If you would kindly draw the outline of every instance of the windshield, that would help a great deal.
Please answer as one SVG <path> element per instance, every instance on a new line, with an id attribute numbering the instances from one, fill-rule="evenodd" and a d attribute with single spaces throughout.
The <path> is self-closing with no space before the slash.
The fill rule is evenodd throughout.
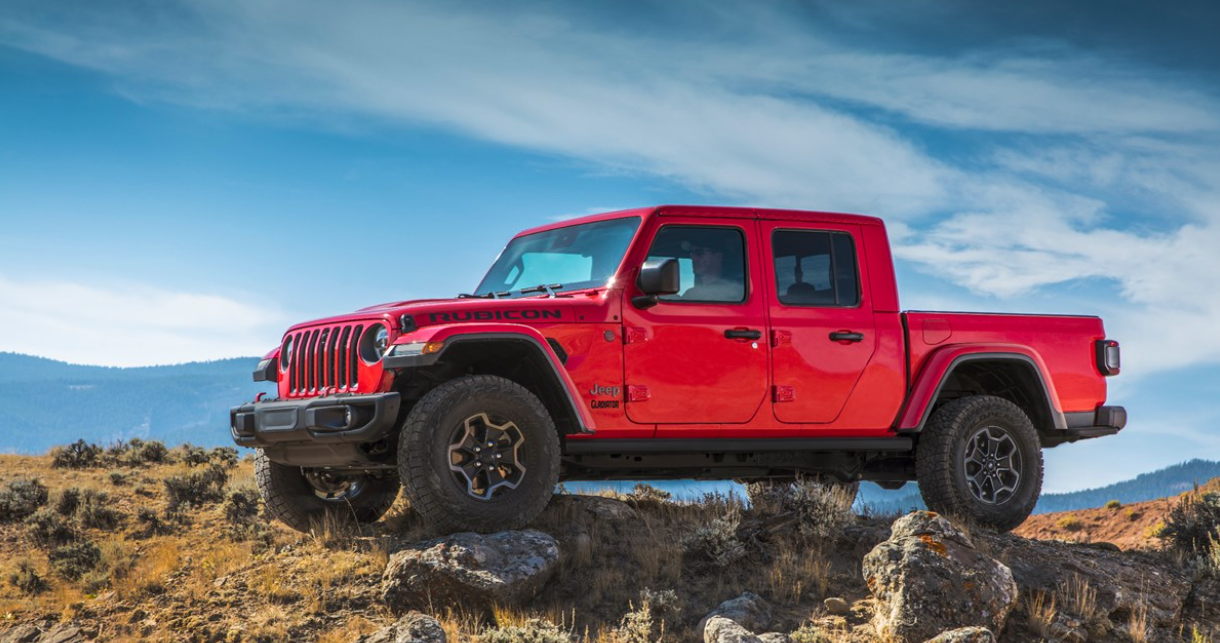
<path id="1" fill-rule="evenodd" d="M 617 269 L 640 222 L 639 216 L 570 226 L 514 238 L 506 247 L 480 284 L 475 294 L 481 296 L 505 293 L 513 295 L 534 294 L 533 287 L 544 285 L 566 290 L 600 287 L 604 286 Z M 521 294 L 522 288 L 530 291 Z"/>

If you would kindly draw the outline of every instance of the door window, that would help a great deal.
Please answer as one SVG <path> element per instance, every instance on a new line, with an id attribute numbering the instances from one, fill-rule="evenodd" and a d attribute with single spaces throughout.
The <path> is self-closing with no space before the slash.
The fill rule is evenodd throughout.
<path id="1" fill-rule="evenodd" d="M 853 239 L 850 234 L 839 232 L 787 230 L 775 230 L 772 239 L 777 296 L 782 305 L 793 306 L 853 307 L 859 305 L 858 269 Z"/>
<path id="2" fill-rule="evenodd" d="M 746 278 L 744 236 L 739 228 L 676 226 L 664 226 L 657 234 L 649 251 L 648 260 L 677 259 L 680 270 L 680 289 L 678 294 L 661 296 L 660 300 L 668 302 L 740 303 L 745 300 Z"/>

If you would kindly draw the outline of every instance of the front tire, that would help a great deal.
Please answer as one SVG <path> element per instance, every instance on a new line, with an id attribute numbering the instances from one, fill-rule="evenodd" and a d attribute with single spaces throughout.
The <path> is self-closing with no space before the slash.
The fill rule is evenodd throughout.
<path id="1" fill-rule="evenodd" d="M 935 412 L 919 438 L 916 456 L 916 472 L 922 497 L 930 510 L 961 518 L 1004 533 L 1020 525 L 1031 513 L 1040 495 L 1043 473 L 1043 462 L 1038 435 L 1027 415 L 1012 402 L 998 397 L 981 395 L 963 398 L 947 403 Z"/>
<path id="2" fill-rule="evenodd" d="M 426 522 L 444 531 L 475 531 L 484 533 L 521 528 L 540 514 L 553 494 L 559 471 L 559 442 L 554 423 L 539 399 L 524 387 L 508 379 L 487 375 L 474 375 L 450 381 L 428 392 L 410 411 L 399 439 L 398 463 L 405 494 Z"/>
<path id="3" fill-rule="evenodd" d="M 269 515 L 298 531 L 308 533 L 313 526 L 329 518 L 350 524 L 360 524 L 376 522 L 387 512 L 397 497 L 399 490 L 398 476 L 391 472 L 377 476 L 370 474 L 348 474 L 319 470 L 310 470 L 274 462 L 259 448 L 255 460 L 255 474 L 257 485 Z"/>

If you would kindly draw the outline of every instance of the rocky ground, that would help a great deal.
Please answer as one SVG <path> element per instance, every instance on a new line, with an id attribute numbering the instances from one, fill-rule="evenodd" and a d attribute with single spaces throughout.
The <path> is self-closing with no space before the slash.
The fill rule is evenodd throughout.
<path id="1" fill-rule="evenodd" d="M 306 536 L 261 519 L 249 463 L 225 451 L 180 450 L 170 453 L 138 444 L 97 454 L 81 468 L 54 467 L 51 457 L 0 456 L 0 642 L 17 641 L 424 641 L 641 643 L 659 641 L 838 643 L 873 641 L 1220 641 L 1220 586 L 1214 569 L 1167 550 L 1149 533 L 1138 542 L 1067 542 L 1101 539 L 1100 528 L 1036 533 L 1042 540 L 969 528 L 924 511 L 901 516 L 855 516 L 835 491 L 812 487 L 771 495 L 749 509 L 733 498 L 708 497 L 699 502 L 676 503 L 648 487 L 626 496 L 559 495 L 528 530 L 489 535 L 429 533 L 402 500 L 383 521 L 356 533 L 331 523 Z M 1164 522 L 1167 508 L 1145 503 Z"/>

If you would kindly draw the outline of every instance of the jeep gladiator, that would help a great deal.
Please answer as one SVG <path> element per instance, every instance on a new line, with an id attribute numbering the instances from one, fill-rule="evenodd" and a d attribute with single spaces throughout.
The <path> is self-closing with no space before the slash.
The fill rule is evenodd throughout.
<path id="1" fill-rule="evenodd" d="M 848 486 L 867 479 L 890 489 L 915 479 L 929 508 L 1006 531 L 1022 523 L 1041 493 L 1043 448 L 1117 433 L 1127 423 L 1124 408 L 1106 405 L 1106 377 L 1119 373 L 1119 347 L 1096 317 L 900 311 L 887 230 L 879 218 L 819 212 L 698 206 L 662 206 L 596 215 L 526 230 L 510 241 L 474 292 L 453 298 L 394 302 L 292 326 L 258 365 L 253 379 L 275 383 L 278 394 L 230 409 L 232 439 L 256 450 L 257 482 L 271 515 L 301 531 L 328 514 L 361 522 L 379 520 L 403 489 L 414 507 L 438 529 L 487 531 L 521 527 L 542 512 L 559 480 L 724 479 L 779 485 L 805 476 Z"/>

